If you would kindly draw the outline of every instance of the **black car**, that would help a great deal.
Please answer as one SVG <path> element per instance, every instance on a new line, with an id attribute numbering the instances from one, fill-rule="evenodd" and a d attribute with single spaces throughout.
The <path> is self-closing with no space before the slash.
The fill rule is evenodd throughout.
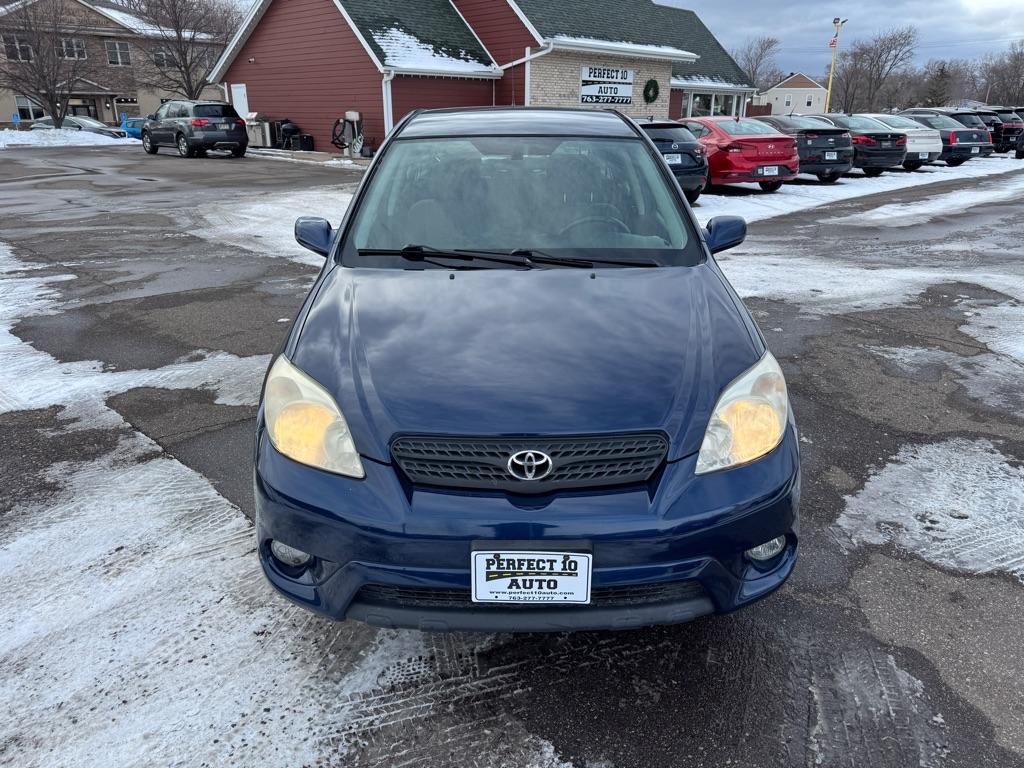
<path id="1" fill-rule="evenodd" d="M 865 117 L 831 113 L 827 115 L 809 116 L 850 132 L 854 153 L 853 167 L 862 169 L 866 176 L 873 177 L 881 175 L 885 170 L 902 165 L 906 156 L 907 135 L 894 130 L 879 121 Z"/>
<path id="2" fill-rule="evenodd" d="M 983 150 L 992 148 L 987 131 L 977 128 L 967 128 L 963 124 L 944 113 L 929 109 L 913 109 L 902 112 L 901 116 L 907 117 L 925 126 L 939 131 L 943 146 L 942 153 L 937 158 L 953 168 L 960 165 L 973 157 L 980 157 Z"/>
<path id="3" fill-rule="evenodd" d="M 794 115 L 784 116 L 767 115 L 753 118 L 771 126 L 780 132 L 792 136 L 796 141 L 800 162 L 800 172 L 816 175 L 822 182 L 831 183 L 853 168 L 854 152 L 851 134 L 843 128 L 825 125 L 821 120 Z"/>
<path id="4" fill-rule="evenodd" d="M 997 152 L 1007 152 L 1015 148 L 1021 135 L 1024 134 L 1024 120 L 1015 108 L 996 106 L 984 107 L 984 111 L 995 113 L 1001 122 L 998 133 L 994 138 Z M 980 115 L 984 121 L 984 115 Z M 977 111 L 981 113 L 982 109 Z"/>
<path id="5" fill-rule="evenodd" d="M 953 108 L 913 108 L 904 111 L 900 114 L 915 118 L 920 115 L 940 115 L 948 117 L 970 130 L 966 133 L 957 130 L 956 137 L 957 142 L 969 142 L 968 150 L 966 154 L 962 152 L 953 158 L 939 158 L 946 159 L 948 165 L 958 165 L 971 157 L 989 157 L 995 149 L 988 127 L 980 116 L 974 110 Z"/>
<path id="6" fill-rule="evenodd" d="M 697 200 L 708 182 L 708 165 L 706 151 L 694 135 L 682 125 L 671 121 L 637 120 L 639 125 L 659 150 L 672 171 L 688 202 L 693 203 Z"/>
<path id="7" fill-rule="evenodd" d="M 1008 152 L 1012 145 L 1004 147 L 1003 128 L 1003 123 L 996 112 L 987 108 L 979 108 L 972 111 L 982 120 L 990 134 L 995 153 L 996 152 Z"/>
<path id="8" fill-rule="evenodd" d="M 144 150 L 150 154 L 156 154 L 161 146 L 174 146 L 182 157 L 192 157 L 205 154 L 207 150 L 229 150 L 234 157 L 243 157 L 246 151 L 248 139 L 245 123 L 229 103 L 213 101 L 170 101 L 162 104 L 155 115 L 148 115 L 141 134 Z"/>

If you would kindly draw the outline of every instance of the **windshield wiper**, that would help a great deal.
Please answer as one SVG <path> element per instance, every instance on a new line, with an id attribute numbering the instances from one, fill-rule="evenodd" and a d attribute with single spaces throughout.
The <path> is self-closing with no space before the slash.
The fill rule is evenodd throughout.
<path id="1" fill-rule="evenodd" d="M 400 256 L 409 260 L 436 263 L 433 259 L 442 258 L 471 262 L 477 260 L 482 260 L 516 266 L 530 268 L 534 266 L 532 260 L 525 256 L 518 256 L 480 251 L 456 250 L 445 250 L 417 244 L 411 244 L 399 249 L 358 249 L 358 254 L 364 257 L 387 256 Z"/>
<path id="2" fill-rule="evenodd" d="M 581 259 L 570 257 L 555 256 L 541 251 L 530 249 L 515 249 L 509 255 L 521 255 L 528 256 L 534 263 L 555 264 L 585 268 L 590 268 L 598 264 L 628 267 L 656 267 L 660 266 L 657 262 L 649 259 L 629 260 L 617 260 L 593 258 Z"/>

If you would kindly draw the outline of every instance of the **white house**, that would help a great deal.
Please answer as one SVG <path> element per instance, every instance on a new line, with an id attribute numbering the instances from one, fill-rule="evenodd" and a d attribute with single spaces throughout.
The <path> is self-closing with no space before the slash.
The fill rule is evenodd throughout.
<path id="1" fill-rule="evenodd" d="M 807 113 L 821 113 L 825 111 L 826 89 L 815 81 L 801 73 L 791 73 L 780 82 L 755 97 L 755 103 L 761 105 L 771 105 L 772 114 Z"/>

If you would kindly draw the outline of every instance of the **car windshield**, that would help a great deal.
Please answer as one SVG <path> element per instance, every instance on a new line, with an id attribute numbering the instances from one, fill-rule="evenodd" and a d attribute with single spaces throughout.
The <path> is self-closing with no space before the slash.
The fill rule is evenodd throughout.
<path id="1" fill-rule="evenodd" d="M 696 142 L 696 139 L 692 133 L 683 126 L 642 126 L 643 130 L 653 141 L 668 141 L 677 143 L 682 142 Z"/>
<path id="2" fill-rule="evenodd" d="M 194 106 L 194 115 L 197 117 L 224 117 L 237 118 L 238 115 L 233 106 L 225 104 L 200 104 Z"/>
<path id="3" fill-rule="evenodd" d="M 79 124 L 85 126 L 106 128 L 107 126 L 103 123 L 97 120 L 87 117 L 77 116 L 72 119 Z"/>
<path id="4" fill-rule="evenodd" d="M 895 115 L 888 115 L 877 118 L 880 122 L 882 122 L 891 127 L 899 129 L 919 129 L 923 127 L 921 124 L 909 118 Z"/>
<path id="5" fill-rule="evenodd" d="M 434 249 L 508 253 L 519 250 L 568 258 L 646 262 L 668 266 L 690 266 L 701 262 L 704 254 L 676 194 L 663 173 L 661 160 L 637 139 L 501 136 L 444 138 L 398 139 L 388 148 L 359 205 L 343 254 L 343 265 L 367 267 L 423 268 L 424 263 L 378 253 L 415 245 Z M 502 266 L 481 260 L 474 267 Z M 360 252 L 379 251 L 372 260 Z"/>
<path id="6" fill-rule="evenodd" d="M 760 121 L 744 119 L 737 120 L 727 120 L 715 121 L 715 125 L 730 135 L 736 136 L 770 134 L 776 134 L 780 131 L 774 127 Z"/>
<path id="7" fill-rule="evenodd" d="M 888 126 L 874 119 L 858 116 L 840 115 L 836 115 L 833 119 L 842 126 L 856 131 L 884 131 L 888 130 Z"/>
<path id="8" fill-rule="evenodd" d="M 987 128 L 984 122 L 977 114 L 971 113 L 960 113 L 953 116 L 955 120 L 961 123 L 961 125 L 973 128 Z"/>

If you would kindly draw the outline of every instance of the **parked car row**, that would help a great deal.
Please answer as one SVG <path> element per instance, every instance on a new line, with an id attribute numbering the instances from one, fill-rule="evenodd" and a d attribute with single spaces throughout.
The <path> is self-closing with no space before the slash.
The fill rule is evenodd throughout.
<path id="1" fill-rule="evenodd" d="M 991 107 L 982 109 L 912 108 L 898 114 L 875 113 L 861 114 L 772 115 L 753 117 L 695 117 L 672 121 L 640 121 L 641 126 L 656 145 L 675 174 L 688 200 L 694 203 L 708 185 L 757 182 L 765 192 L 773 192 L 800 173 L 816 175 L 821 182 L 832 183 L 856 167 L 872 178 L 898 166 L 912 172 L 939 160 L 954 168 L 970 159 L 1015 150 L 1017 159 L 1024 159 L 1024 121 L 1017 108 Z"/>

